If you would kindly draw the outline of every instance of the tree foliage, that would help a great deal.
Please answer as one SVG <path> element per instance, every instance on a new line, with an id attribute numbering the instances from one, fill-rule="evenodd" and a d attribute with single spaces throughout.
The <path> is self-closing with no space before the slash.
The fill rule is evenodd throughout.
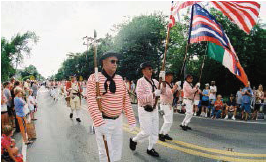
<path id="1" fill-rule="evenodd" d="M 12 37 L 10 41 L 3 37 L 1 39 L 1 80 L 3 81 L 7 80 L 11 76 L 15 75 L 17 67 L 20 63 L 23 63 L 24 58 L 27 54 L 29 56 L 31 53 L 32 47 L 31 49 L 30 43 L 37 43 L 37 42 L 39 38 L 34 32 L 27 31 L 27 32 L 21 35 L 20 33 L 17 34 L 13 37 Z"/>
<path id="2" fill-rule="evenodd" d="M 113 50 L 118 52 L 122 55 L 120 64 L 118 68 L 118 73 L 123 76 L 131 80 L 137 80 L 141 75 L 136 71 L 141 63 L 147 61 L 151 63 L 155 69 L 156 74 L 159 72 L 162 62 L 165 46 L 167 29 L 168 17 L 160 13 L 153 13 L 155 14 L 137 16 L 122 23 L 114 26 L 113 30 L 117 32 L 117 35 L 113 37 L 109 35 L 99 40 L 98 51 L 98 56 L 107 51 Z M 249 35 L 239 29 L 237 26 L 215 9 L 211 9 L 210 13 L 215 16 L 218 21 L 222 26 L 230 40 L 251 83 L 256 86 L 261 83 L 265 88 L 266 66 L 266 29 L 260 28 L 264 25 L 258 23 L 253 29 Z M 235 93 L 242 84 L 232 73 L 220 63 L 206 57 L 207 41 L 188 45 L 186 59 L 186 73 L 191 73 L 194 77 L 194 83 L 198 81 L 200 74 L 203 60 L 205 57 L 201 81 L 201 88 L 203 88 L 204 84 L 214 80 L 218 88 L 218 92 L 224 95 Z M 185 15 L 183 23 L 178 23 L 171 29 L 167 55 L 166 69 L 175 73 L 175 80 L 183 80 L 183 75 L 180 76 L 184 57 L 186 53 L 186 49 L 189 29 L 189 17 Z M 77 55 L 64 61 L 56 76 L 57 79 L 68 79 L 71 74 L 82 75 L 86 80 L 90 74 L 93 73 L 93 49 L 89 51 L 90 60 L 85 62 L 85 56 L 86 52 Z"/>

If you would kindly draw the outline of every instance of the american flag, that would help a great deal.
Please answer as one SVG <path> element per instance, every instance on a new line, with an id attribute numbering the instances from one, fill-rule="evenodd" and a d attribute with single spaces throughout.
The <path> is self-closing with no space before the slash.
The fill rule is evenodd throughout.
<path id="1" fill-rule="evenodd" d="M 171 9 L 170 20 L 169 26 L 170 28 L 174 26 L 175 24 L 175 20 L 176 18 L 179 22 L 180 17 L 179 19 L 179 11 L 182 9 L 197 3 L 201 1 L 174 1 L 176 2 L 172 1 L 172 5 Z"/>
<path id="2" fill-rule="evenodd" d="M 213 5 L 225 15 L 232 21 L 237 24 L 239 28 L 246 32 L 248 35 L 250 32 L 250 31 L 256 23 L 259 15 L 260 9 L 260 4 L 256 3 L 258 2 L 250 1 L 212 1 Z"/>

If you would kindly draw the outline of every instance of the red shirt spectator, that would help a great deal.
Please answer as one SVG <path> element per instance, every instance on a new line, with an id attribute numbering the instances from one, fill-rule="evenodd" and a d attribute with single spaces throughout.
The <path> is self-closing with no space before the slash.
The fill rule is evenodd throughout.
<path id="1" fill-rule="evenodd" d="M 214 104 L 215 108 L 215 110 L 222 110 L 223 106 L 223 102 L 220 100 L 221 101 L 216 100 Z"/>

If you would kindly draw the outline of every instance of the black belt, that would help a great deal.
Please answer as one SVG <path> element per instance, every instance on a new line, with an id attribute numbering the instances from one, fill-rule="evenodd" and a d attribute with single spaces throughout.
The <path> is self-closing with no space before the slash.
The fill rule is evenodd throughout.
<path id="1" fill-rule="evenodd" d="M 102 113 L 102 117 L 105 119 L 110 119 L 117 120 L 115 119 L 119 118 L 119 116 L 113 117 L 109 117 L 103 114 Z"/>
<path id="2" fill-rule="evenodd" d="M 79 93 L 71 93 L 74 95 L 79 95 Z"/>

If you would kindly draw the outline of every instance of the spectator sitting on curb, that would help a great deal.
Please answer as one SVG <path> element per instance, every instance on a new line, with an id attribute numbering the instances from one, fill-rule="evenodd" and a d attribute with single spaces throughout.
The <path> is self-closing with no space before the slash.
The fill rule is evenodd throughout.
<path id="1" fill-rule="evenodd" d="M 17 153 L 19 151 L 17 147 L 15 147 L 15 140 L 10 137 L 13 135 L 12 129 L 13 129 L 10 125 L 6 125 L 2 128 L 1 145 L 1 161 L 6 161 L 11 162 L 13 161 L 18 162 L 22 160 L 22 155 Z"/>
<path id="2" fill-rule="evenodd" d="M 237 108 L 236 103 L 234 97 L 234 96 L 232 93 L 230 96 L 230 100 L 228 101 L 226 106 L 225 115 L 226 115 L 224 119 L 228 119 L 228 112 L 234 112 L 233 115 L 232 119 L 235 120 L 235 117 L 237 112 Z"/>
<path id="3" fill-rule="evenodd" d="M 222 111 L 223 107 L 223 103 L 221 99 L 222 99 L 222 96 L 221 95 L 217 95 L 217 98 L 214 104 L 214 106 L 212 110 L 212 119 L 215 119 L 215 117 L 218 118 L 221 116 Z"/>

